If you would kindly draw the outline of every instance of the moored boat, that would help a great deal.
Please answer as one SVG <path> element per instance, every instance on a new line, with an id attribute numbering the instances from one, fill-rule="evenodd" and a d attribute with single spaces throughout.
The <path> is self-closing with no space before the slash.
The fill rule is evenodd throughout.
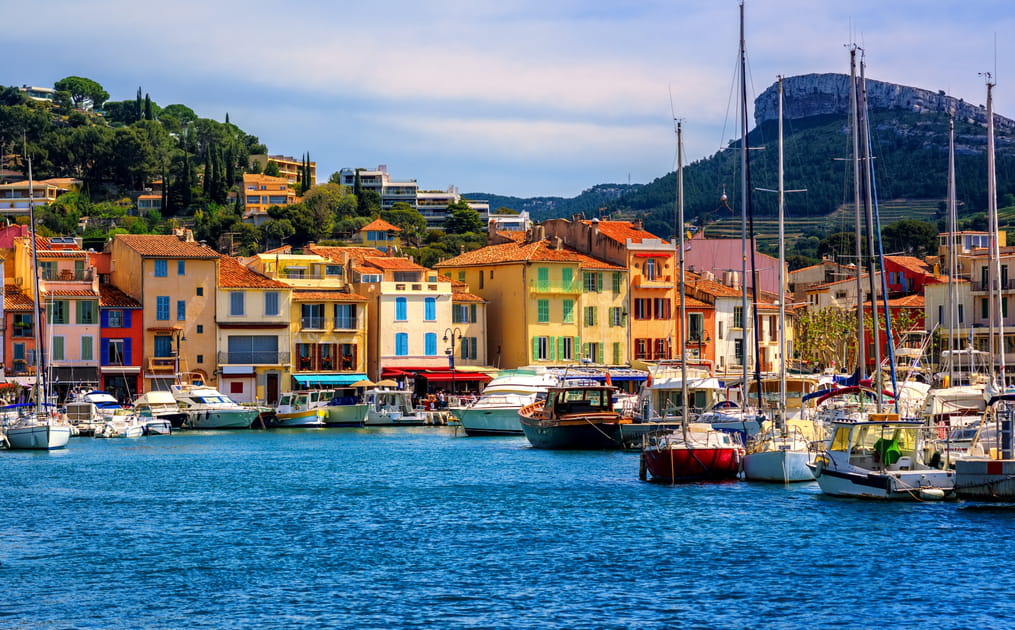
<path id="1" fill-rule="evenodd" d="M 223 429 L 248 428 L 259 415 L 261 410 L 255 407 L 248 407 L 238 404 L 226 395 L 205 384 L 202 375 L 197 373 L 187 373 L 179 375 L 171 390 L 172 394 L 180 407 L 187 415 L 183 428 L 194 429 Z"/>
<path id="2" fill-rule="evenodd" d="M 367 408 L 365 417 L 363 422 L 364 426 L 406 426 L 423 425 L 429 423 L 429 416 L 414 409 L 411 403 L 411 394 L 407 391 L 382 387 L 368 390 L 364 397 Z"/>
<path id="3" fill-rule="evenodd" d="M 688 423 L 687 428 L 649 437 L 641 453 L 641 478 L 673 483 L 677 482 L 734 479 L 739 475 L 744 449 L 738 434 L 719 430 L 702 423 Z"/>
<path id="4" fill-rule="evenodd" d="M 622 416 L 615 408 L 613 400 L 614 387 L 605 385 L 573 385 L 548 388 L 546 400 L 538 400 L 520 409 L 518 413 L 523 433 L 534 448 L 557 450 L 591 450 L 614 449 L 622 447 L 619 432 L 622 425 L 631 424 L 631 417 Z"/>
<path id="5" fill-rule="evenodd" d="M 458 420 L 468 436 L 496 435 L 523 435 L 518 413 L 521 408 L 546 395 L 547 388 L 560 384 L 558 378 L 552 373 L 529 370 L 516 370 L 509 372 L 503 372 L 489 382 L 477 400 L 468 406 L 449 409 Z"/>
<path id="6" fill-rule="evenodd" d="M 785 483 L 811 481 L 815 479 L 813 472 L 809 466 L 816 454 L 816 449 L 812 447 L 812 439 L 808 439 L 796 426 L 791 424 L 786 430 L 771 429 L 762 433 L 751 443 L 743 460 L 744 477 L 749 480 L 778 482 Z"/>
<path id="7" fill-rule="evenodd" d="M 319 427 L 324 426 L 327 412 L 324 406 L 326 401 L 321 400 L 321 391 L 316 390 L 312 391 L 295 391 L 286 393 L 282 395 L 276 408 L 270 427 Z"/>

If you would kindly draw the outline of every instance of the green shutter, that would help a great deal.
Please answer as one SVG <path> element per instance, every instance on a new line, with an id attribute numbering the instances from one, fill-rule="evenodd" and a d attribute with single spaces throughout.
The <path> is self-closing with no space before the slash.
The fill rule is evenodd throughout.
<path id="1" fill-rule="evenodd" d="M 548 357 L 549 362 L 555 361 L 555 337 L 547 337 Z"/>
<path id="2" fill-rule="evenodd" d="M 597 292 L 603 292 L 603 273 L 596 273 L 596 280 Z"/>
<path id="3" fill-rule="evenodd" d="M 561 336 L 556 339 L 557 345 L 557 356 L 561 358 L 561 360 L 565 360 L 565 351 L 564 344 L 566 337 Z"/>
<path id="4" fill-rule="evenodd" d="M 83 336 L 81 339 L 81 360 L 89 361 L 93 360 L 93 337 L 89 336 Z"/>
<path id="5" fill-rule="evenodd" d="M 532 361 L 538 360 L 539 341 L 539 337 L 532 337 Z"/>
<path id="6" fill-rule="evenodd" d="M 52 356 L 53 360 L 64 360 L 64 338 L 61 336 L 54 336 L 52 342 L 53 347 L 52 352 Z"/>
<path id="7" fill-rule="evenodd" d="M 473 304 L 470 307 L 470 323 L 477 323 L 477 305 Z"/>
<path id="8" fill-rule="evenodd" d="M 601 362 L 606 363 L 605 356 L 605 344 L 599 341 L 598 345 L 598 349 L 597 356 Z"/>
<path id="9" fill-rule="evenodd" d="M 621 284 L 622 274 L 619 272 L 613 272 L 613 293 L 618 294 L 621 292 Z"/>
<path id="10" fill-rule="evenodd" d="M 583 359 L 588 356 L 589 343 L 583 343 L 581 346 L 581 355 L 580 359 Z"/>

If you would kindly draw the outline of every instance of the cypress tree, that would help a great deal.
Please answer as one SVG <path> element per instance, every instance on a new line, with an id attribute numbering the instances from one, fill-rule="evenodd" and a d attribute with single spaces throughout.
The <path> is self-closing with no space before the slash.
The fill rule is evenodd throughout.
<path id="1" fill-rule="evenodd" d="M 142 120 L 143 109 L 143 105 L 141 89 L 139 85 L 137 92 L 135 109 L 134 116 L 134 121 Z"/>
<path id="2" fill-rule="evenodd" d="M 236 177 L 235 166 L 235 159 L 233 155 L 233 149 L 231 145 L 226 147 L 225 158 L 225 186 L 228 192 L 235 183 Z"/>
<path id="3" fill-rule="evenodd" d="M 227 112 L 225 116 L 225 124 L 230 124 L 229 113 Z"/>
<path id="4" fill-rule="evenodd" d="M 144 120 L 154 120 L 153 116 L 151 99 L 149 95 L 145 93 L 144 106 Z"/>
<path id="5" fill-rule="evenodd" d="M 210 187 L 213 174 L 211 171 L 212 165 L 210 145 L 206 150 L 205 154 L 204 175 L 202 185 L 202 189 L 205 199 L 210 199 Z"/>

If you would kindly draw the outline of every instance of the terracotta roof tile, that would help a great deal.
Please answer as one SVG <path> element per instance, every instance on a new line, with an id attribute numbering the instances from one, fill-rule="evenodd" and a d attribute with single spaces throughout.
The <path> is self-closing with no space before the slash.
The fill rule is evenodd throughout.
<path id="1" fill-rule="evenodd" d="M 123 292 L 116 287 L 111 285 L 100 285 L 99 289 L 100 293 L 100 307 L 113 308 L 142 308 L 141 303 Z"/>
<path id="2" fill-rule="evenodd" d="M 411 261 L 407 258 L 393 257 L 370 257 L 364 259 L 364 263 L 375 267 L 379 269 L 386 270 L 408 271 L 415 270 L 425 270 L 425 268 Z"/>
<path id="3" fill-rule="evenodd" d="M 665 239 L 661 239 L 655 235 L 643 229 L 636 228 L 633 223 L 626 221 L 610 221 L 604 220 L 596 221 L 586 220 L 581 222 L 590 225 L 598 225 L 598 232 L 624 245 L 629 238 L 634 243 L 640 243 L 645 239 L 661 240 L 663 245 L 668 243 Z"/>
<path id="4" fill-rule="evenodd" d="M 393 231 L 402 232 L 401 228 L 393 225 L 379 218 L 378 218 L 364 226 L 357 231 L 361 232 L 370 230 L 373 231 Z"/>
<path id="5" fill-rule="evenodd" d="M 481 303 L 486 302 L 486 300 L 473 294 L 466 292 L 453 291 L 452 296 L 452 302 L 474 302 Z"/>
<path id="6" fill-rule="evenodd" d="M 291 287 L 282 282 L 268 278 L 242 265 L 234 258 L 227 256 L 221 256 L 219 267 L 219 286 L 225 288 L 248 288 L 271 289 L 287 289 Z"/>
<path id="7" fill-rule="evenodd" d="M 146 235 L 120 234 L 115 236 L 115 239 L 142 256 L 151 257 L 210 259 L 217 259 L 220 255 L 211 248 L 194 241 L 183 241 L 173 235 Z"/>
<path id="8" fill-rule="evenodd" d="M 307 291 L 295 290 L 292 295 L 292 300 L 296 302 L 321 301 L 355 302 L 364 301 L 368 301 L 368 298 L 354 293 L 348 293 L 340 291 L 316 290 Z"/>
<path id="9" fill-rule="evenodd" d="M 34 310 L 34 301 L 26 294 L 22 292 L 14 285 L 9 284 L 4 286 L 4 307 L 5 311 L 14 311 L 21 312 Z"/>
<path id="10" fill-rule="evenodd" d="M 514 242 L 492 245 L 468 252 L 439 263 L 435 267 L 479 266 L 533 262 L 570 262 L 577 263 L 584 268 L 597 269 L 626 270 L 626 268 L 593 258 L 565 247 L 558 249 L 552 248 L 547 240 L 533 242 Z"/>
<path id="11" fill-rule="evenodd" d="M 932 275 L 933 269 L 925 262 L 918 258 L 910 256 L 886 256 L 883 258 L 906 269 L 922 275 Z"/>
<path id="12" fill-rule="evenodd" d="M 691 287 L 713 296 L 718 297 L 741 297 L 741 291 L 712 280 L 699 278 L 691 280 L 685 280 L 686 284 Z"/>
<path id="13" fill-rule="evenodd" d="M 62 288 L 58 288 L 45 291 L 42 293 L 47 296 L 74 297 L 99 297 L 98 293 L 91 290 Z"/>
<path id="14" fill-rule="evenodd" d="M 367 258 L 372 258 L 391 257 L 387 253 L 375 248 L 367 247 L 344 247 L 330 246 L 308 245 L 305 249 L 306 252 L 312 253 L 329 259 L 335 262 L 342 263 L 344 254 L 351 260 L 361 262 Z"/>

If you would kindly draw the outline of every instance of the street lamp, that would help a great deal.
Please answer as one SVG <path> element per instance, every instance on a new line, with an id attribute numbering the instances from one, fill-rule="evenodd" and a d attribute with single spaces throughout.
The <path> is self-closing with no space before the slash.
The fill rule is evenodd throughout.
<path id="1" fill-rule="evenodd" d="M 460 342 L 462 338 L 462 332 L 460 328 L 456 327 L 453 328 L 449 327 L 444 332 L 443 341 L 447 344 L 450 340 L 450 347 L 444 350 L 448 357 L 449 368 L 451 372 L 452 395 L 456 395 L 455 371 L 454 358 L 456 338 Z"/>

